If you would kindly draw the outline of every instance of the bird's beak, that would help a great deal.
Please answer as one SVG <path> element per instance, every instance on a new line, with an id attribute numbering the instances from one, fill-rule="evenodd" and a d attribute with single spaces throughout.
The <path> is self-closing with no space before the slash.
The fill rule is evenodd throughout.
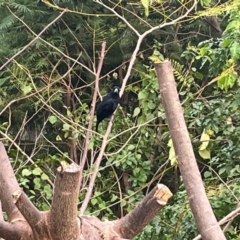
<path id="1" fill-rule="evenodd" d="M 117 89 L 116 87 L 114 90 L 114 93 L 118 93 L 119 91 L 118 87 Z"/>

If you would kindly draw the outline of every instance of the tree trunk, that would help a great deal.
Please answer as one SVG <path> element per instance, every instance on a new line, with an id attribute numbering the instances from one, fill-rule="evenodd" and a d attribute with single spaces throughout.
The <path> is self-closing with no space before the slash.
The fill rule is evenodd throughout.
<path id="1" fill-rule="evenodd" d="M 194 154 L 190 139 L 184 118 L 178 94 L 171 64 L 168 60 L 162 63 L 155 64 L 159 86 L 163 104 L 165 110 L 166 116 L 178 163 L 179 168 L 182 175 L 184 184 L 186 189 L 190 204 L 196 223 L 201 235 L 204 240 L 222 240 L 226 239 L 216 219 L 206 195 L 204 187 Z"/>

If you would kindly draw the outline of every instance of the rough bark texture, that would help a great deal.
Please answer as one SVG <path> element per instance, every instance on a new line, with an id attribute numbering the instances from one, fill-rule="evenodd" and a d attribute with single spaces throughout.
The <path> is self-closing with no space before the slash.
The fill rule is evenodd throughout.
<path id="1" fill-rule="evenodd" d="M 139 203 L 135 209 L 124 217 L 117 221 L 116 222 L 115 227 L 114 227 L 116 232 L 121 233 L 122 238 L 131 238 L 133 237 L 142 230 L 142 228 L 146 226 L 154 217 L 159 211 L 161 209 L 166 205 L 168 200 L 172 195 L 172 194 L 168 188 L 162 184 L 158 184 L 144 199 L 143 201 Z"/>
<path id="2" fill-rule="evenodd" d="M 61 240 L 78 239 L 79 233 L 79 222 L 77 219 L 77 210 L 78 196 L 80 184 L 79 180 L 80 174 L 80 167 L 76 164 L 73 163 L 69 166 L 63 166 L 59 167 L 56 176 L 55 184 L 55 189 L 51 208 L 49 213 L 48 222 L 50 226 L 50 230 L 52 238 L 56 240 Z"/>
<path id="3" fill-rule="evenodd" d="M 2 143 L 0 143 L 0 160 L 1 164 L 0 173 L 0 199 L 8 217 L 10 219 L 10 223 L 0 218 L 0 239 L 11 240 L 74 240 L 122 240 L 131 238 L 141 231 L 152 219 L 158 212 L 162 208 L 166 205 L 168 200 L 172 195 L 169 189 L 165 185 L 158 184 L 134 210 L 124 217 L 115 221 L 101 221 L 97 218 L 93 216 L 77 216 L 77 204 L 78 200 L 80 167 L 74 163 L 70 165 L 61 166 L 57 170 L 53 199 L 50 211 L 46 212 L 39 212 L 20 188 L 15 177 L 6 152 Z"/>
<path id="4" fill-rule="evenodd" d="M 171 64 L 168 60 L 162 63 L 155 64 L 159 86 L 163 104 L 166 114 L 167 120 L 175 151 L 177 157 L 178 165 L 182 175 L 184 183 L 190 203 L 191 208 L 198 228 L 203 239 L 206 240 L 222 240 L 226 239 L 221 229 L 218 224 L 211 207 L 206 195 L 201 176 L 197 164 L 184 118 L 183 113 L 179 99 L 175 81 Z"/>

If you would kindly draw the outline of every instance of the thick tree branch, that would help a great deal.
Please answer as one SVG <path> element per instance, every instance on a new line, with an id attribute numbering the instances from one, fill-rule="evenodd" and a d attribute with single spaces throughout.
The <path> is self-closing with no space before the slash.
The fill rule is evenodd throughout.
<path id="1" fill-rule="evenodd" d="M 159 82 L 159 87 L 162 98 L 163 106 L 165 110 L 166 116 L 178 163 L 179 168 L 182 175 L 184 184 L 186 189 L 192 211 L 198 228 L 204 240 L 224 240 L 226 239 L 221 229 L 218 224 L 206 195 L 201 176 L 197 165 L 187 127 L 184 118 L 176 87 L 176 83 L 174 79 L 173 70 L 169 61 L 162 62 L 164 63 L 155 64 L 155 68 L 157 73 L 157 77 Z"/>
<path id="2" fill-rule="evenodd" d="M 161 209 L 166 205 L 168 200 L 172 195 L 171 191 L 165 186 L 162 184 L 158 184 L 143 200 L 143 201 L 138 204 L 137 207 L 124 217 L 120 219 L 115 222 L 114 231 L 118 233 L 120 237 L 125 238 L 132 238 L 138 234 L 156 215 L 159 211 Z"/>
<path id="3" fill-rule="evenodd" d="M 0 142 L 0 161 L 1 165 L 0 170 L 0 201 L 1 199 L 3 209 L 6 213 L 8 217 L 10 222 L 17 218 L 18 219 L 23 219 L 23 217 L 13 202 L 12 195 L 12 194 L 17 191 L 21 189 L 20 188 L 18 184 L 11 165 L 10 163 L 5 149 L 3 143 Z"/>
<path id="4" fill-rule="evenodd" d="M 17 207 L 24 217 L 25 219 L 31 227 L 33 231 L 40 232 L 41 232 L 41 229 L 39 229 L 43 216 L 39 210 L 35 207 L 26 195 L 22 190 L 17 190 L 13 195 L 13 200 Z"/>
<path id="5" fill-rule="evenodd" d="M 10 240 L 20 240 L 22 236 L 27 235 L 27 230 L 26 232 L 24 227 L 23 229 L 19 224 L 12 224 L 7 222 L 1 221 L 0 222 L 0 238 L 2 237 L 3 239 Z"/>
<path id="6" fill-rule="evenodd" d="M 77 236 L 79 236 L 79 227 L 77 219 L 77 210 L 78 196 L 80 183 L 79 181 L 80 169 L 78 165 L 74 163 L 70 165 L 66 166 L 63 165 L 57 169 L 56 177 L 55 182 L 55 186 L 52 204 L 49 214 L 48 218 L 48 222 L 50 225 L 50 229 L 51 235 L 54 240 L 62 240 L 77 239 Z"/>

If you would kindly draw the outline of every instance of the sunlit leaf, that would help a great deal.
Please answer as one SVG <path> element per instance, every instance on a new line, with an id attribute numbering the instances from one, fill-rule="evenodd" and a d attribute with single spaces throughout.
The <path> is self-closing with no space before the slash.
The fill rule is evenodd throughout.
<path id="1" fill-rule="evenodd" d="M 33 175 L 41 175 L 42 171 L 40 168 L 36 168 L 32 171 Z"/>
<path id="2" fill-rule="evenodd" d="M 206 149 L 202 150 L 199 150 L 198 152 L 200 156 L 204 159 L 210 159 L 211 158 L 210 153 L 210 151 Z"/>
<path id="3" fill-rule="evenodd" d="M 141 90 L 138 94 L 138 99 L 141 100 L 147 98 L 147 96 L 146 92 L 142 91 Z"/>
<path id="4" fill-rule="evenodd" d="M 138 107 L 137 106 L 134 110 L 133 117 L 134 117 L 138 116 L 140 112 L 140 108 Z"/>
<path id="5" fill-rule="evenodd" d="M 206 133 L 205 130 L 204 130 L 201 136 L 200 141 L 202 142 L 200 146 L 199 145 L 199 150 L 205 150 L 207 147 L 209 143 L 210 138 L 209 134 Z"/>
<path id="6" fill-rule="evenodd" d="M 52 124 L 56 123 L 57 121 L 57 117 L 53 115 L 52 115 L 48 117 L 49 122 Z"/>
<path id="7" fill-rule="evenodd" d="M 149 14 L 149 6 L 150 0 L 141 0 L 141 2 L 145 9 L 145 16 L 147 17 Z"/>
<path id="8" fill-rule="evenodd" d="M 23 91 L 24 95 L 25 95 L 32 91 L 32 87 L 30 86 L 24 86 L 20 89 Z"/>
<path id="9" fill-rule="evenodd" d="M 171 166 L 177 166 L 178 164 L 175 152 L 172 141 L 172 139 L 170 139 L 168 143 L 169 148 L 170 146 L 169 155 L 169 159 L 171 163 Z"/>

